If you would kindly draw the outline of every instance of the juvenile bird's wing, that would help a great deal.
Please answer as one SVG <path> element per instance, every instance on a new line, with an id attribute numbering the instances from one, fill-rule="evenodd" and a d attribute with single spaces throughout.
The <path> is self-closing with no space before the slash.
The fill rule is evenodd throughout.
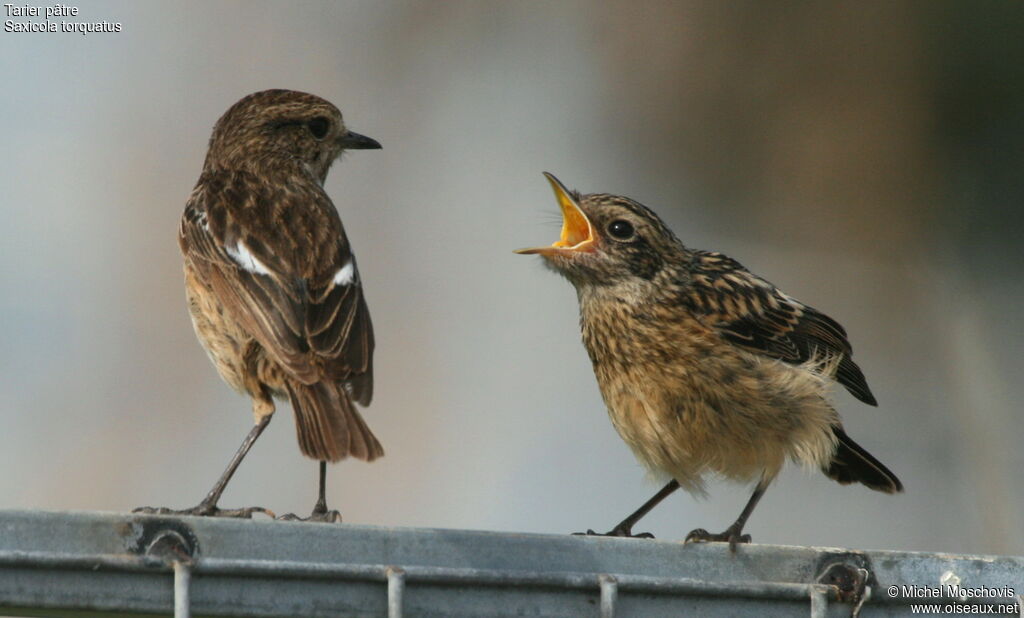
<path id="1" fill-rule="evenodd" d="M 332 203 L 319 187 L 277 187 L 244 173 L 204 173 L 190 199 L 180 226 L 179 241 L 183 251 L 202 272 L 231 316 L 257 340 L 294 378 L 308 385 L 327 379 L 348 382 L 355 400 L 366 406 L 372 395 L 372 355 L 374 344 L 372 326 L 361 288 L 357 266 Z"/>
<path id="2" fill-rule="evenodd" d="M 870 405 L 878 405 L 861 370 L 851 358 L 852 350 L 843 327 L 833 319 L 783 293 L 770 283 L 749 272 L 738 262 L 722 254 L 711 252 L 695 252 L 690 274 L 692 278 L 684 301 L 695 314 L 706 316 L 725 339 L 741 347 L 794 364 L 800 364 L 823 354 L 843 354 L 835 377 L 853 396 Z"/>

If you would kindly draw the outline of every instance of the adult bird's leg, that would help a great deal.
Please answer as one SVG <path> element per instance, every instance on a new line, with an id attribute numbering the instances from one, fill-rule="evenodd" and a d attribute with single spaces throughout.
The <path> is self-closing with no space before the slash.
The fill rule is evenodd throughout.
<path id="1" fill-rule="evenodd" d="M 296 521 L 306 521 L 328 523 L 342 522 L 342 517 L 339 511 L 327 509 L 325 492 L 326 478 L 326 461 L 319 461 L 319 490 L 318 499 L 309 518 L 301 518 L 292 512 L 277 518 L 281 520 Z"/>
<path id="2" fill-rule="evenodd" d="M 723 532 L 718 534 L 712 534 L 701 528 L 691 531 L 686 537 L 685 542 L 706 542 L 711 541 L 728 542 L 731 552 L 735 554 L 737 543 L 751 543 L 751 535 L 742 533 L 743 527 L 767 488 L 770 481 L 762 477 L 737 520 Z"/>
<path id="3" fill-rule="evenodd" d="M 633 513 L 627 517 L 610 531 L 603 534 L 597 533 L 593 530 L 588 529 L 586 533 L 574 533 L 581 535 L 626 537 L 633 538 L 654 538 L 653 534 L 648 532 L 636 534 L 632 534 L 632 527 L 664 499 L 675 491 L 680 487 L 679 483 L 673 479 L 660 490 Z"/>
<path id="4" fill-rule="evenodd" d="M 203 500 L 196 506 L 189 509 L 176 510 L 163 507 L 139 507 L 132 511 L 138 513 L 182 515 L 209 516 L 251 518 L 253 513 L 263 513 L 275 517 L 272 512 L 262 507 L 248 507 L 236 509 L 220 509 L 217 504 L 224 490 L 244 457 L 269 423 L 273 414 L 268 414 L 261 417 L 247 435 L 216 483 Z"/>

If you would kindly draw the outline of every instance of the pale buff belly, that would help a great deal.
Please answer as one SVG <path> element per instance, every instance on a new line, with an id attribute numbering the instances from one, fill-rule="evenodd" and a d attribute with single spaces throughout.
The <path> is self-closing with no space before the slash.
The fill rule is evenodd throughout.
<path id="1" fill-rule="evenodd" d="M 254 414 L 258 417 L 273 413 L 274 405 L 265 391 L 264 384 L 273 395 L 283 396 L 285 392 L 281 371 L 276 363 L 267 358 L 263 348 L 231 318 L 210 288 L 200 281 L 190 264 L 186 261 L 184 270 L 189 313 L 198 339 L 223 380 L 238 392 L 252 396 Z"/>
<path id="2" fill-rule="evenodd" d="M 829 367 L 813 366 L 793 366 L 733 348 L 724 356 L 694 355 L 683 361 L 661 366 L 647 362 L 642 366 L 597 366 L 595 370 L 614 427 L 639 460 L 655 474 L 669 475 L 690 491 L 702 492 L 704 476 L 710 474 L 742 482 L 774 477 L 788 458 L 807 466 L 820 467 L 830 461 L 836 446 L 831 426 L 839 424 L 839 418 L 826 399 Z"/>

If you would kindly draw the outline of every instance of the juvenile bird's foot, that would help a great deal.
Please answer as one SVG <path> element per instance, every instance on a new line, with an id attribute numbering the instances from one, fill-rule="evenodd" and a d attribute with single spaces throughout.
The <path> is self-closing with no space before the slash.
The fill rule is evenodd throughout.
<path id="1" fill-rule="evenodd" d="M 296 521 L 326 523 L 341 523 L 343 520 L 339 511 L 332 509 L 329 510 L 325 507 L 321 508 L 318 504 L 312 512 L 310 516 L 306 518 L 302 518 L 293 513 L 289 513 L 275 519 L 282 521 Z"/>
<path id="2" fill-rule="evenodd" d="M 691 531 L 685 538 L 685 543 L 696 542 L 728 542 L 731 553 L 735 553 L 737 544 L 743 543 L 750 544 L 752 539 L 751 534 L 740 534 L 743 529 L 734 525 L 727 528 L 723 533 L 714 534 L 710 533 L 704 529 L 700 528 Z"/>
<path id="3" fill-rule="evenodd" d="M 192 516 L 238 518 L 252 519 L 254 513 L 262 513 L 273 519 L 277 516 L 272 511 L 261 507 L 248 507 L 233 509 L 222 509 L 213 504 L 202 503 L 192 508 L 178 510 L 165 507 L 140 507 L 133 509 L 132 513 L 163 515 Z"/>
<path id="4" fill-rule="evenodd" d="M 598 533 L 589 528 L 586 532 L 579 532 L 573 533 L 573 535 L 590 536 L 601 536 L 627 538 L 634 538 L 655 539 L 654 535 L 650 532 L 646 532 L 634 534 L 632 532 L 631 526 L 620 524 L 608 532 L 604 533 Z"/>

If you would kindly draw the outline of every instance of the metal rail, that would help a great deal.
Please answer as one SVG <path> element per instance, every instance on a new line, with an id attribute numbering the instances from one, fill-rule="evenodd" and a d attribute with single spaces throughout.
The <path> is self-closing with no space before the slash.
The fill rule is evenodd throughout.
<path id="1" fill-rule="evenodd" d="M 603 617 L 679 615 L 783 616 L 893 616 L 909 614 L 910 603 L 1000 603 L 1021 616 L 1019 593 L 1024 592 L 1024 558 L 961 556 L 754 545 L 742 547 L 733 556 L 723 544 L 687 545 L 666 541 L 253 521 L 74 512 L 0 511 L 0 615 L 101 615 L 106 612 L 171 613 L 180 618 L 195 614 L 226 616 L 488 616 L 510 615 Z M 919 598 L 953 579 L 965 588 L 1000 589 L 1005 598 L 969 599 L 944 594 Z"/>

